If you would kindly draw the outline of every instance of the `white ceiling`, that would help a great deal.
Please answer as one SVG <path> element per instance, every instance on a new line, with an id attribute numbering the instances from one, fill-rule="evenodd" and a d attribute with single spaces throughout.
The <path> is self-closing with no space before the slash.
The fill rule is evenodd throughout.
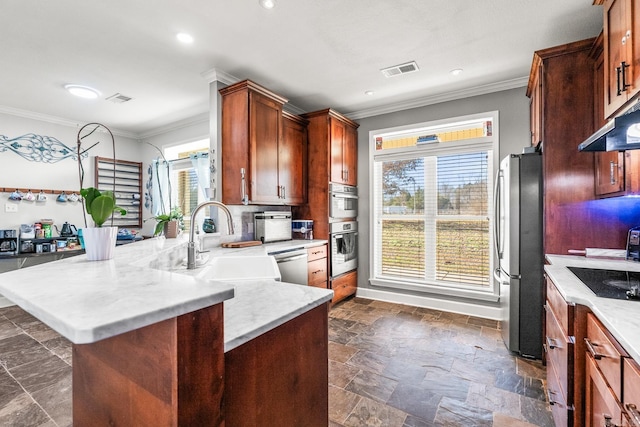
<path id="1" fill-rule="evenodd" d="M 82 0 L 3 0 L 0 15 L 0 112 L 80 123 L 98 121 L 126 134 L 142 136 L 164 126 L 207 114 L 209 100 L 207 73 L 214 69 L 240 79 L 249 78 L 285 97 L 299 110 L 310 111 L 330 107 L 353 117 L 363 117 L 396 108 L 464 94 L 526 85 L 533 51 L 598 35 L 602 27 L 602 8 L 587 0 L 279 0 L 275 9 L 265 11 L 256 0 Z M 68 82 L 96 87 L 104 95 L 95 101 L 72 97 L 63 87 Z M 379 69 L 415 60 L 421 71 L 387 79 Z M 174 36 L 181 31 L 190 33 L 196 40 L 191 46 L 178 43 Z M 127 103 L 117 104 L 104 100 L 116 92 L 134 98 Z M 448 72 L 459 67 L 465 71 L 455 78 Z M 372 97 L 364 94 L 369 90 L 376 92 Z"/>

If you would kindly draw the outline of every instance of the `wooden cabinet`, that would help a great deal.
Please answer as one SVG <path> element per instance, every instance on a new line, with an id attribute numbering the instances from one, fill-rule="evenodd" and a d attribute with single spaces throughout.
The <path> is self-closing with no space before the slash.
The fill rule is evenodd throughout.
<path id="1" fill-rule="evenodd" d="M 248 80 L 245 80 L 220 90 L 222 97 L 222 201 L 227 204 L 266 204 L 270 205 L 303 203 L 305 184 L 303 162 L 304 164 L 306 134 L 304 129 L 305 121 L 292 115 L 283 113 L 283 106 L 287 100 Z"/>
<path id="2" fill-rule="evenodd" d="M 309 138 L 322 144 L 328 145 L 328 152 L 329 177 L 328 181 L 357 186 L 357 128 L 359 125 L 342 115 L 331 109 L 327 109 L 311 113 L 308 113 L 302 116 L 312 121 L 312 120 L 323 121 L 323 129 L 319 129 L 312 135 L 310 134 Z"/>
<path id="3" fill-rule="evenodd" d="M 328 253 L 327 245 L 325 245 L 309 248 L 307 249 L 308 257 L 308 285 L 328 289 L 328 261 L 327 257 Z"/>
<path id="4" fill-rule="evenodd" d="M 283 116 L 283 133 L 282 138 L 278 146 L 278 187 L 280 198 L 288 205 L 295 205 L 304 203 L 306 199 L 306 164 L 307 142 L 307 120 L 284 111 Z"/>
<path id="5" fill-rule="evenodd" d="M 556 426 L 581 426 L 584 412 L 584 375 L 574 375 L 575 372 L 584 372 L 585 351 L 584 338 L 586 331 L 586 308 L 567 303 L 551 280 L 546 277 L 545 332 L 545 341 L 544 346 L 547 365 L 547 388 L 549 401 Z"/>
<path id="6" fill-rule="evenodd" d="M 640 90 L 640 7 L 637 1 L 631 0 L 607 0 L 604 5 L 604 79 L 605 83 L 604 104 L 604 110 L 606 117 L 612 117 L 624 109 L 628 101 L 635 97 Z"/>
<path id="7" fill-rule="evenodd" d="M 336 303 L 346 298 L 347 297 L 355 294 L 357 289 L 357 271 L 352 271 L 332 279 L 331 286 L 334 292 L 334 296 L 331 303 Z"/>
<path id="8" fill-rule="evenodd" d="M 622 374 L 623 358 L 628 355 L 610 335 L 606 329 L 591 312 L 587 317 L 587 332 L 585 340 L 587 350 L 586 365 L 585 408 L 585 425 L 589 427 L 605 425 L 622 425 L 622 406 L 620 402 L 622 398 Z"/>
<path id="9" fill-rule="evenodd" d="M 625 417 L 622 421 L 627 423 L 622 425 L 633 427 L 640 427 L 640 365 L 632 359 L 628 358 L 624 360 L 623 375 L 623 413 Z"/>

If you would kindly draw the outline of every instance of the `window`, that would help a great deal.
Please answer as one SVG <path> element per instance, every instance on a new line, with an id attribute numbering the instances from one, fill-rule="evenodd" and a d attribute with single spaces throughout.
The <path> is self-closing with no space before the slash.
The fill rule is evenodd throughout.
<path id="1" fill-rule="evenodd" d="M 373 182 L 372 191 L 372 245 L 371 282 L 375 285 L 408 289 L 491 300 L 496 299 L 497 291 L 492 282 L 492 238 L 493 222 L 491 206 L 492 195 L 493 153 L 497 146 L 496 127 L 498 113 L 493 113 L 410 127 L 372 132 L 372 142 L 375 146 L 372 157 Z"/>

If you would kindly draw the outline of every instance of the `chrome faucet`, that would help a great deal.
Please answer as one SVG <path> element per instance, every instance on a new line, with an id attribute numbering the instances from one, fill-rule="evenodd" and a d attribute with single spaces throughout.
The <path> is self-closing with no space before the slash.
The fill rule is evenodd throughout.
<path id="1" fill-rule="evenodd" d="M 187 248 L 188 252 L 187 257 L 187 269 L 196 269 L 196 259 L 195 236 L 195 222 L 197 213 L 203 208 L 209 206 L 216 206 L 222 209 L 226 214 L 229 234 L 234 234 L 234 229 L 232 220 L 232 216 L 227 206 L 220 202 L 216 201 L 207 201 L 198 205 L 191 214 L 191 218 L 189 234 L 189 239 Z"/>

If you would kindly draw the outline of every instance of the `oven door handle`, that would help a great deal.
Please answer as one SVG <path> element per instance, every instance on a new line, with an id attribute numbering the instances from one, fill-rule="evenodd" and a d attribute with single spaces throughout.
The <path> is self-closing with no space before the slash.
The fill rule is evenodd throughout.
<path id="1" fill-rule="evenodd" d="M 339 194 L 333 193 L 330 195 L 334 198 L 343 198 L 354 199 L 358 199 L 358 196 L 353 195 L 349 194 Z"/>

